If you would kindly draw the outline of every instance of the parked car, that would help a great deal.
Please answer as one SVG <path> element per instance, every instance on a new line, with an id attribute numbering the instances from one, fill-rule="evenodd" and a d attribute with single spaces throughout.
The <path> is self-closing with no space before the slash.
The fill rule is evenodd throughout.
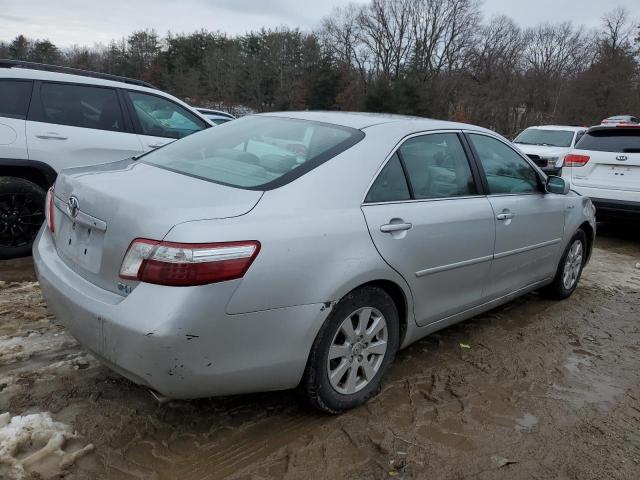
<path id="1" fill-rule="evenodd" d="M 116 76 L 63 67 L 0 59 L 0 259 L 26 255 L 31 251 L 32 242 L 44 218 L 43 206 L 46 192 L 60 170 L 67 167 L 102 163 L 138 155 L 212 125 L 204 117 L 179 100 L 144 82 Z"/>
<path id="2" fill-rule="evenodd" d="M 204 108 L 196 108 L 197 111 L 206 117 L 209 121 L 215 125 L 219 125 L 235 119 L 235 118 L 232 114 L 223 111 Z"/>
<path id="3" fill-rule="evenodd" d="M 569 182 L 574 190 L 582 195 L 590 197 L 597 209 L 598 220 L 617 219 L 640 219 L 640 125 L 618 125 L 591 127 L 578 144 L 565 158 L 562 176 Z"/>
<path id="4" fill-rule="evenodd" d="M 575 145 L 586 131 L 588 127 L 562 126 L 549 125 L 545 126 L 533 126 L 526 129 L 515 138 L 514 143 L 526 154 L 546 173 L 550 175 L 559 175 L 561 171 L 562 163 L 565 156 Z"/>
<path id="5" fill-rule="evenodd" d="M 623 125 L 628 124 L 635 125 L 640 124 L 640 118 L 629 115 L 617 115 L 619 116 L 614 116 L 606 118 L 607 119 L 602 120 L 601 124 L 604 125 L 619 125 L 617 124 Z"/>
<path id="6" fill-rule="evenodd" d="M 42 291 L 52 312 L 83 345 L 107 365 L 128 378 L 168 398 L 190 398 L 300 387 L 315 407 L 334 414 L 361 404 L 379 391 L 383 376 L 399 350 L 424 336 L 539 288 L 557 299 L 571 296 L 590 255 L 596 229 L 591 200 L 570 191 L 563 178 L 546 176 L 507 140 L 489 130 L 457 123 L 386 115 L 310 112 L 290 112 L 243 117 L 220 128 L 209 129 L 141 157 L 95 167 L 63 170 L 48 196 L 48 219 L 34 246 L 34 261 Z M 305 154 L 272 153 L 263 139 L 304 138 Z"/>

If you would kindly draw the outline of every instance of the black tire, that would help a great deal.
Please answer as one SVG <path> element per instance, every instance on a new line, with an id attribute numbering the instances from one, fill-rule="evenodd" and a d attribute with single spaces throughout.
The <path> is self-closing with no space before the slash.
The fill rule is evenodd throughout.
<path id="1" fill-rule="evenodd" d="M 587 256 L 587 237 L 583 229 L 579 229 L 571 239 L 564 252 L 560 260 L 555 277 L 552 283 L 540 291 L 547 297 L 558 300 L 565 299 L 571 296 L 577 287 L 580 279 Z M 566 261 L 570 250 L 576 241 L 580 241 L 582 245 L 582 259 L 578 275 L 570 288 L 566 287 L 563 280 L 563 275 Z"/>
<path id="2" fill-rule="evenodd" d="M 381 287 L 367 286 L 352 291 L 336 304 L 318 334 L 312 347 L 303 378 L 300 386 L 303 393 L 311 404 L 316 408 L 327 413 L 338 414 L 365 403 L 379 392 L 382 384 L 382 378 L 394 359 L 399 346 L 399 321 L 397 309 L 391 297 Z M 375 374 L 364 387 L 352 394 L 339 393 L 330 383 L 328 361 L 329 350 L 343 322 L 355 312 L 364 307 L 371 307 L 381 313 L 386 323 L 386 336 L 387 348 Z"/>
<path id="3" fill-rule="evenodd" d="M 25 179 L 14 177 L 0 177 L 0 259 L 10 259 L 30 255 L 33 242 L 45 218 L 44 213 L 46 193 L 41 187 Z"/>

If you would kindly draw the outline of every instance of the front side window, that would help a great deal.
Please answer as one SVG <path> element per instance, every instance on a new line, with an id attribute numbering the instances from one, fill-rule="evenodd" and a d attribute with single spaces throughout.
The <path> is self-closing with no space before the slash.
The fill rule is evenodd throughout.
<path id="1" fill-rule="evenodd" d="M 25 119 L 28 111 L 32 88 L 32 82 L 20 80 L 8 80 L 4 79 L 0 81 L 0 116 L 19 119 Z"/>
<path id="2" fill-rule="evenodd" d="M 384 202 L 403 201 L 411 198 L 403 169 L 397 154 L 393 154 L 376 179 L 370 189 L 365 199 L 366 203 Z"/>
<path id="3" fill-rule="evenodd" d="M 528 128 L 518 135 L 514 141 L 514 143 L 529 145 L 561 147 L 570 147 L 574 136 L 574 131 L 565 130 L 553 130 L 537 128 Z"/>
<path id="4" fill-rule="evenodd" d="M 491 194 L 502 194 L 535 193 L 541 191 L 538 174 L 532 166 L 511 148 L 501 141 L 486 135 L 469 134 L 470 140 L 476 151 L 485 173 Z"/>
<path id="5" fill-rule="evenodd" d="M 123 131 L 124 127 L 122 114 L 119 101 L 115 90 L 110 88 L 104 88 L 81 85 L 49 83 L 43 83 L 40 93 L 41 100 L 43 121 L 49 123 L 104 130 Z"/>
<path id="6" fill-rule="evenodd" d="M 475 195 L 477 191 L 466 154 L 456 133 L 437 133 L 411 138 L 404 143 L 399 150 L 401 157 L 404 162 L 415 199 L 442 198 Z"/>
<path id="7" fill-rule="evenodd" d="M 137 92 L 129 91 L 128 94 L 133 104 L 134 110 L 139 122 L 143 135 L 172 138 L 182 138 L 205 128 L 204 123 L 193 114 L 181 106 L 167 99 L 154 95 Z"/>
<path id="8" fill-rule="evenodd" d="M 141 161 L 180 173 L 236 187 L 255 189 L 271 189 L 289 182 L 349 148 L 365 136 L 360 130 L 329 124 L 303 120 L 264 116 L 251 116 L 236 120 L 220 128 L 212 128 L 159 149 L 141 157 Z"/>

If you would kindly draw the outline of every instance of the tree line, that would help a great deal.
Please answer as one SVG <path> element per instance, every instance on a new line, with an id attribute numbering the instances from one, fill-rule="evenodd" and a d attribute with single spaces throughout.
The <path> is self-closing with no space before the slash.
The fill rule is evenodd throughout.
<path id="1" fill-rule="evenodd" d="M 217 107 L 231 110 L 246 107 L 257 111 L 312 109 L 380 111 L 455 120 L 478 124 L 509 135 L 531 124 L 593 124 L 612 114 L 640 114 L 640 29 L 622 7 L 603 13 L 600 28 L 589 30 L 569 22 L 545 23 L 526 29 L 504 15 L 484 20 L 478 0 L 370 0 L 368 4 L 353 4 L 336 9 L 311 32 L 287 27 L 261 30 L 237 36 L 204 30 L 188 34 L 159 35 L 153 30 L 141 30 L 106 45 L 59 47 L 45 39 L 29 39 L 22 35 L 0 44 L 0 57 L 71 66 L 146 80 L 196 105 Z"/>

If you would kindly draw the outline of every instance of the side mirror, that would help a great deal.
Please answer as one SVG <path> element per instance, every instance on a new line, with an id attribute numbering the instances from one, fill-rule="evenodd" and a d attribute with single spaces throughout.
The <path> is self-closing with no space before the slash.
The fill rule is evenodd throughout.
<path id="1" fill-rule="evenodd" d="M 570 186 L 569 183 L 560 177 L 551 175 L 547 179 L 546 186 L 546 190 L 548 193 L 552 193 L 556 194 L 565 195 L 569 193 Z"/>

